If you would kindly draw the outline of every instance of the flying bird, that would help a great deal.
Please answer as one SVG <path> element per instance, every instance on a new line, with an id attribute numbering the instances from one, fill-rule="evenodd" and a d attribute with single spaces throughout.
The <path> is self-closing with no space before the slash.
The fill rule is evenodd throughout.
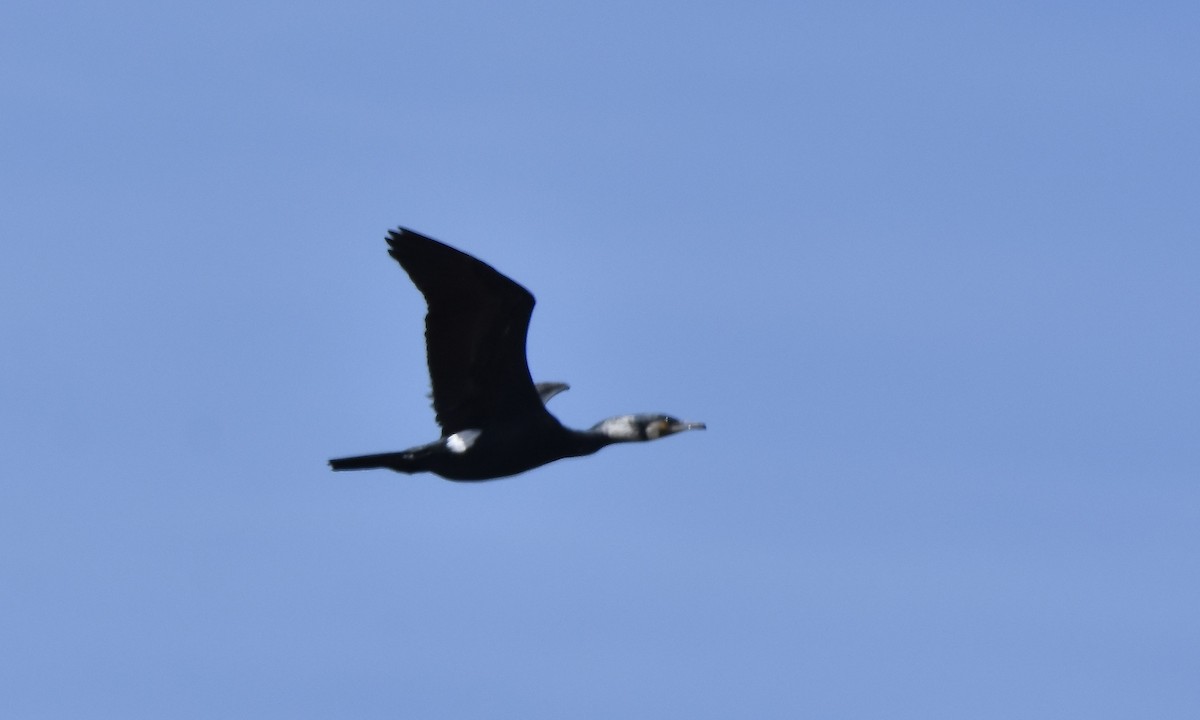
<path id="1" fill-rule="evenodd" d="M 328 462 L 333 470 L 385 469 L 406 473 L 430 472 L 450 480 L 475 481 L 511 476 L 560 459 L 589 455 L 613 443 L 654 440 L 687 430 L 705 429 L 705 423 L 687 422 L 663 414 L 631 414 L 608 418 L 585 430 L 566 428 L 545 408 L 546 401 L 569 387 L 564 383 L 533 383 L 526 359 L 526 337 L 535 299 L 528 290 L 478 259 L 410 230 L 399 228 L 388 233 L 389 254 L 398 261 L 425 298 L 428 308 L 425 331 L 427 360 L 432 389 L 432 402 L 442 434 L 438 440 L 402 451 L 333 459 Z"/>

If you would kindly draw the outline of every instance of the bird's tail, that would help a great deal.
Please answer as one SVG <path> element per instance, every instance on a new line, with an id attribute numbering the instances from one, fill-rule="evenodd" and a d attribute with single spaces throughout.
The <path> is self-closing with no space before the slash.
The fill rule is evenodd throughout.
<path id="1" fill-rule="evenodd" d="M 411 473 L 423 470 L 415 460 L 412 453 L 405 451 L 330 459 L 329 464 L 334 471 L 385 468 L 400 472 Z"/>

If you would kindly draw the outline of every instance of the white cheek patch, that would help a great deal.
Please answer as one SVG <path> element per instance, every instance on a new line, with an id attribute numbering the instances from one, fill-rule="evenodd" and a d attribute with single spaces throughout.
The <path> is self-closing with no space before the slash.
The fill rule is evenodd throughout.
<path id="1" fill-rule="evenodd" d="M 469 429 L 452 434 L 445 439 L 445 444 L 448 450 L 456 454 L 462 454 L 472 447 L 482 432 L 476 429 Z"/>
<path id="2" fill-rule="evenodd" d="M 619 440 L 635 440 L 639 439 L 639 431 L 632 417 L 626 416 L 611 418 L 600 423 L 600 428 L 603 433 L 609 437 Z"/>

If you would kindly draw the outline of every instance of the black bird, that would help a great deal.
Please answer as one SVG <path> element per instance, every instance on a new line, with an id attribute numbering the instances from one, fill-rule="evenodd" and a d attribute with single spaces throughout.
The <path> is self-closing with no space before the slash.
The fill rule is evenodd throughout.
<path id="1" fill-rule="evenodd" d="M 406 473 L 431 472 L 451 480 L 484 480 L 509 476 L 564 458 L 589 455 L 612 443 L 653 440 L 686 430 L 705 429 L 704 423 L 684 422 L 668 415 L 638 414 L 612 417 L 584 431 L 567 428 L 545 409 L 545 402 L 568 387 L 565 383 L 533 383 L 526 359 L 526 336 L 535 299 L 528 290 L 476 258 L 410 230 L 400 228 L 388 233 L 389 254 L 400 263 L 427 301 L 426 346 L 436 420 L 441 428 L 441 439 L 403 451 L 329 460 L 333 470 L 384 468 Z"/>

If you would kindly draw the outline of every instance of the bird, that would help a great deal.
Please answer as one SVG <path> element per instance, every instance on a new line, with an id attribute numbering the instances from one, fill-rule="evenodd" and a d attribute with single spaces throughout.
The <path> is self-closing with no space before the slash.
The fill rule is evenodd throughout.
<path id="1" fill-rule="evenodd" d="M 535 298 L 527 289 L 475 257 L 404 227 L 387 232 L 388 253 L 399 263 L 426 300 L 425 338 L 432 404 L 441 433 L 438 440 L 401 451 L 330 459 L 329 464 L 334 471 L 384 468 L 407 474 L 429 472 L 451 481 L 481 481 L 512 476 L 564 458 L 587 456 L 611 444 L 654 440 L 689 430 L 704 430 L 705 423 L 683 421 L 670 415 L 647 413 L 614 416 L 583 430 L 566 427 L 546 409 L 545 402 L 570 386 L 559 382 L 534 383 L 526 359 L 526 341 Z"/>

